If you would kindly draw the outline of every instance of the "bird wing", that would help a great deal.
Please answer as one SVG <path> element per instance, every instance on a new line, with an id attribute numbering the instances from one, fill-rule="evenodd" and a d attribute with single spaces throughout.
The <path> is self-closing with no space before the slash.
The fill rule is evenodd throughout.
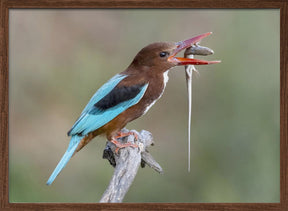
<path id="1" fill-rule="evenodd" d="M 119 82 L 123 80 L 126 76 L 121 75 L 119 76 L 116 75 L 105 84 L 96 92 L 82 112 L 81 115 L 72 127 L 68 134 L 69 135 L 75 135 L 80 134 L 84 136 L 93 131 L 101 127 L 106 124 L 128 108 L 138 103 L 143 96 L 148 86 L 148 83 L 144 84 L 138 84 L 131 86 L 117 86 Z"/>
<path id="2" fill-rule="evenodd" d="M 117 74 L 109 80 L 97 90 L 83 110 L 81 114 L 86 113 L 94 104 L 100 100 L 110 92 L 111 92 L 114 87 L 121 81 L 125 78 L 127 77 L 127 75 Z"/>

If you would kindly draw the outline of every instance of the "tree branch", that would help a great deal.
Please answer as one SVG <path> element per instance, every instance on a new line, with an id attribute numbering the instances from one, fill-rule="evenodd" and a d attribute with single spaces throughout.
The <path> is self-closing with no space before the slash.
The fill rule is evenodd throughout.
<path id="1" fill-rule="evenodd" d="M 163 173 L 161 166 L 157 163 L 147 149 L 150 145 L 154 145 L 152 134 L 150 132 L 143 130 L 139 133 L 134 130 L 130 131 L 138 134 L 138 141 L 135 141 L 133 135 L 119 139 L 118 140 L 119 142 L 124 143 L 131 142 L 129 143 L 138 144 L 138 148 L 129 147 L 123 148 L 119 150 L 118 154 L 115 153 L 116 146 L 112 142 L 107 142 L 106 147 L 103 153 L 103 158 L 108 160 L 113 167 L 115 167 L 114 173 L 110 181 L 110 183 L 103 195 L 100 202 L 122 202 L 124 197 L 132 183 L 137 173 L 139 166 L 143 167 L 147 164 L 148 166 L 152 168 L 159 173 Z M 129 130 L 123 128 L 121 132 L 127 133 Z"/>

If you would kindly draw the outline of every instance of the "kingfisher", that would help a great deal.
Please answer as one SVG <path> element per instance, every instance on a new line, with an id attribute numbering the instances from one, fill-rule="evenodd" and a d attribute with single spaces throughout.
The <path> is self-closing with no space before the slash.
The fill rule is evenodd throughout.
<path id="1" fill-rule="evenodd" d="M 153 43 L 143 48 L 135 57 L 127 69 L 113 77 L 97 90 L 88 103 L 77 120 L 67 134 L 72 137 L 65 153 L 48 180 L 46 184 L 50 186 L 57 176 L 66 165 L 72 156 L 86 145 L 95 137 L 101 135 L 105 135 L 107 139 L 117 146 L 116 151 L 124 147 L 138 147 L 138 144 L 126 143 L 120 143 L 116 139 L 130 135 L 134 135 L 135 139 L 139 138 L 132 132 L 124 133 L 120 131 L 130 122 L 145 114 L 155 103 L 162 95 L 168 81 L 168 73 L 171 68 L 182 65 L 203 65 L 219 63 L 219 61 L 208 61 L 196 59 L 177 57 L 176 56 L 180 51 L 200 42 L 201 39 L 211 34 L 211 31 L 180 42 L 159 42 Z"/>

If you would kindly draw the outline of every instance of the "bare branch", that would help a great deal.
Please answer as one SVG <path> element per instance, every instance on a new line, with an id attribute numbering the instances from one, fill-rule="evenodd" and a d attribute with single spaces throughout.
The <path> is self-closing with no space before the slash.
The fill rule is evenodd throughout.
<path id="1" fill-rule="evenodd" d="M 111 165 L 115 167 L 114 173 L 111 179 L 108 187 L 101 198 L 100 202 L 122 202 L 124 197 L 132 183 L 136 175 L 140 165 L 140 163 L 143 168 L 146 164 L 161 174 L 163 171 L 161 167 L 154 159 L 150 154 L 147 149 L 151 145 L 153 145 L 153 138 L 151 133 L 147 131 L 143 130 L 139 133 L 134 130 L 130 131 L 133 132 L 137 134 L 139 139 L 136 142 L 133 135 L 119 139 L 118 140 L 119 142 L 124 143 L 131 142 L 129 143 L 138 144 L 139 148 L 127 147 L 119 150 L 119 154 L 115 153 L 116 146 L 112 142 L 107 142 L 106 147 L 103 153 L 103 158 L 108 159 Z M 130 130 L 124 129 L 123 128 L 122 132 L 126 133 Z"/>

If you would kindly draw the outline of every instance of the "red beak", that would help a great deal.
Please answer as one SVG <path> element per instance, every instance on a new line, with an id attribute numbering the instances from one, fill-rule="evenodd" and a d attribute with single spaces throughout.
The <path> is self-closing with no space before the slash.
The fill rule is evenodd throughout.
<path id="1" fill-rule="evenodd" d="M 175 44 L 177 47 L 168 58 L 168 61 L 176 64 L 177 65 L 204 65 L 211 64 L 220 63 L 220 61 L 209 61 L 194 59 L 185 58 L 179 57 L 175 57 L 176 54 L 180 52 L 180 51 L 189 47 L 194 44 L 196 44 L 202 40 L 205 37 L 211 34 L 212 34 L 212 32 L 208 32 L 186 40 L 175 43 Z"/>

